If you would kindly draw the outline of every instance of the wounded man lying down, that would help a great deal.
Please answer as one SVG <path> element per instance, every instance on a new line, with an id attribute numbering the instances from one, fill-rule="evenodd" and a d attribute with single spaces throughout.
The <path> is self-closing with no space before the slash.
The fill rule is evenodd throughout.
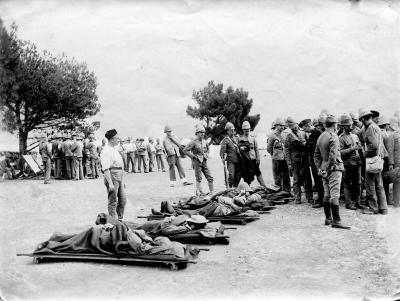
<path id="1" fill-rule="evenodd" d="M 198 215 L 193 215 L 189 217 L 185 215 L 181 215 L 177 216 L 170 216 L 160 220 L 149 221 L 142 223 L 135 223 L 127 221 L 121 222 L 127 225 L 130 230 L 142 230 L 152 237 L 157 236 L 171 236 L 177 234 L 193 234 L 197 233 L 207 238 L 214 238 L 218 234 L 223 234 L 224 230 L 224 226 L 219 222 L 209 222 L 204 216 Z M 108 224 L 106 223 L 114 224 L 118 223 L 118 220 L 104 213 L 100 213 L 97 217 L 96 224 Z"/>
<path id="2" fill-rule="evenodd" d="M 191 255 L 197 256 L 198 249 L 187 246 L 177 242 L 172 242 L 166 237 L 156 237 L 153 239 L 146 234 L 144 230 L 131 230 L 125 223 L 117 222 L 114 224 L 109 223 L 105 224 L 99 224 L 88 229 L 78 234 L 66 235 L 58 233 L 54 233 L 48 240 L 40 244 L 34 252 L 34 254 L 40 254 L 75 253 L 99 253 L 109 255 L 127 256 L 132 255 L 161 255 L 165 254 L 174 255 L 178 258 L 185 258 L 185 249 L 189 248 Z"/>

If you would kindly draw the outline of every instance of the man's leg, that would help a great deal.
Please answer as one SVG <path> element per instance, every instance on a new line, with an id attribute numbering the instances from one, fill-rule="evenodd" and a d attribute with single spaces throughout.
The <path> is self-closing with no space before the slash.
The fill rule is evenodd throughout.
<path id="1" fill-rule="evenodd" d="M 228 178 L 228 183 L 230 188 L 232 187 L 236 187 L 235 184 L 235 163 L 227 162 Z"/>
<path id="2" fill-rule="evenodd" d="M 351 188 L 352 195 L 352 199 L 354 204 L 356 208 L 364 209 L 364 206 L 362 206 L 360 201 L 361 193 L 361 166 L 359 165 L 355 166 L 353 166 L 352 181 L 352 190 Z"/>
<path id="3" fill-rule="evenodd" d="M 319 174 L 318 176 L 318 171 L 315 165 L 316 164 L 311 164 L 311 168 L 312 174 L 314 180 L 315 186 L 317 190 L 318 196 L 318 200 L 317 202 L 320 208 L 321 207 L 323 206 L 324 194 L 324 189 L 322 181 L 322 178 Z"/>
<path id="4" fill-rule="evenodd" d="M 176 184 L 175 164 L 175 160 L 176 156 L 174 155 L 172 155 L 167 157 L 167 161 L 169 166 L 169 170 L 170 184 L 172 186 Z"/>
<path id="5" fill-rule="evenodd" d="M 386 198 L 385 191 L 383 185 L 382 175 L 381 173 L 377 173 L 375 177 L 375 186 L 378 203 L 379 211 L 379 213 L 383 214 L 387 214 L 388 210 L 387 200 Z"/>
<path id="6" fill-rule="evenodd" d="M 66 177 L 68 180 L 72 178 L 71 175 L 71 157 L 67 157 L 65 158 L 66 168 Z"/>
<path id="7" fill-rule="evenodd" d="M 48 158 L 43 162 L 45 165 L 45 177 L 44 182 L 45 184 L 49 183 L 51 172 L 51 160 L 52 159 Z"/>
<path id="8" fill-rule="evenodd" d="M 119 181 L 118 194 L 118 201 L 116 210 L 118 217 L 119 221 L 123 219 L 124 211 L 126 205 L 127 199 L 125 188 L 121 177 L 121 181 Z"/>
<path id="9" fill-rule="evenodd" d="M 331 205 L 330 200 L 330 195 L 329 182 L 327 178 L 323 178 L 323 183 L 324 193 L 323 204 L 325 216 L 325 225 L 331 225 L 332 221 Z"/>
<path id="10" fill-rule="evenodd" d="M 386 181 L 381 177 L 382 178 L 382 182 L 385 195 L 387 204 L 393 205 L 392 204 L 390 201 L 389 194 L 389 189 L 390 183 Z M 384 163 L 383 170 L 381 174 L 385 173 L 385 172 L 389 171 L 389 163 L 388 158 L 384 158 Z M 379 197 L 378 195 L 378 199 L 379 201 Z"/>
<path id="11" fill-rule="evenodd" d="M 108 183 L 104 177 L 105 184 L 107 189 L 108 197 L 108 213 L 111 217 L 116 218 L 117 218 L 116 210 L 117 206 L 117 196 L 116 192 L 118 191 L 119 186 L 118 182 L 113 180 L 114 187 L 114 191 L 110 191 Z"/>
<path id="12" fill-rule="evenodd" d="M 82 158 L 78 158 L 79 168 L 79 179 L 82 180 L 84 179 L 83 166 Z"/>
<path id="13" fill-rule="evenodd" d="M 301 167 L 299 162 L 294 162 L 293 165 L 293 192 L 295 199 L 296 204 L 300 204 L 301 202 L 301 198 L 300 175 Z"/>
<path id="14" fill-rule="evenodd" d="M 195 190 L 195 194 L 198 195 L 204 194 L 204 192 L 202 189 L 201 183 L 202 181 L 202 169 L 201 164 L 197 159 L 193 159 L 193 165 L 196 181 Z"/>
<path id="15" fill-rule="evenodd" d="M 352 166 L 350 165 L 346 165 L 343 174 L 344 195 L 346 203 L 346 208 L 349 209 L 356 209 L 353 204 L 352 201 L 352 181 L 353 183 L 352 174 Z"/>
<path id="16" fill-rule="evenodd" d="M 281 175 L 282 183 L 283 190 L 290 193 L 291 191 L 291 186 L 289 172 L 287 164 L 288 163 L 284 160 L 280 160 L 279 163 L 279 168 Z"/>
<path id="17" fill-rule="evenodd" d="M 156 154 L 157 169 L 159 172 L 161 169 L 161 162 L 160 161 L 161 159 L 159 154 Z"/>
<path id="18" fill-rule="evenodd" d="M 310 170 L 310 167 L 308 163 L 304 164 L 302 164 L 301 171 L 301 176 L 303 180 L 303 183 L 306 197 L 309 203 L 313 203 L 313 195 L 312 182 Z"/>
<path id="19" fill-rule="evenodd" d="M 280 176 L 280 162 L 281 161 L 272 159 L 272 170 L 274 182 L 274 184 L 282 189 L 282 180 Z"/>
<path id="20" fill-rule="evenodd" d="M 338 171 L 334 171 L 328 176 L 330 195 L 330 199 L 332 215 L 332 227 L 344 229 L 350 229 L 350 227 L 346 226 L 341 223 L 341 220 L 339 211 L 339 207 L 340 189 L 341 183 L 342 173 Z"/>
<path id="21" fill-rule="evenodd" d="M 379 213 L 376 191 L 375 186 L 375 180 L 376 174 L 366 172 L 365 175 L 366 200 L 367 198 L 369 206 L 371 208 L 372 212 L 376 214 Z"/>
<path id="22" fill-rule="evenodd" d="M 400 205 L 400 182 L 395 182 L 397 183 L 393 183 L 393 203 L 394 207 L 399 207 Z"/>
<path id="23" fill-rule="evenodd" d="M 182 168 L 181 158 L 176 156 L 176 161 L 175 163 L 178 170 L 179 175 L 182 182 L 184 183 L 188 182 L 186 180 L 186 177 L 183 167 Z"/>
<path id="24" fill-rule="evenodd" d="M 204 175 L 207 180 L 209 188 L 209 192 L 213 192 L 214 191 L 214 187 L 213 184 L 214 180 L 211 174 L 211 172 L 208 166 L 208 164 L 207 160 L 203 160 L 202 165 L 201 163 L 202 171 Z"/>

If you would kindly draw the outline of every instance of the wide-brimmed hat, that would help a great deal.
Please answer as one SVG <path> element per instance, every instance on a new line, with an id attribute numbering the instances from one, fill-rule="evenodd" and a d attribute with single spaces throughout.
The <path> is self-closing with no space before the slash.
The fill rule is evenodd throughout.
<path id="1" fill-rule="evenodd" d="M 225 130 L 234 130 L 235 129 L 234 125 L 230 122 L 227 122 L 225 126 Z"/>
<path id="2" fill-rule="evenodd" d="M 378 123 L 378 126 L 390 125 L 390 123 L 389 119 L 384 116 L 381 116 Z"/>
<path id="3" fill-rule="evenodd" d="M 367 110 L 363 110 L 365 109 L 361 110 L 360 109 L 359 115 L 359 119 L 363 118 L 370 115 L 373 116 L 373 113 L 371 111 Z"/>
<path id="4" fill-rule="evenodd" d="M 190 222 L 198 224 L 203 224 L 208 222 L 208 221 L 204 216 L 196 214 L 197 215 L 192 215 L 188 220 L 187 218 L 187 222 Z"/>
<path id="5" fill-rule="evenodd" d="M 338 124 L 342 126 L 351 126 L 353 124 L 353 120 L 349 114 L 345 113 L 341 115 L 339 119 L 339 123 Z"/>
<path id="6" fill-rule="evenodd" d="M 300 126 L 301 128 L 306 125 L 306 124 L 311 123 L 311 119 L 306 119 L 302 120 L 299 124 L 299 128 Z"/>
<path id="7" fill-rule="evenodd" d="M 274 122 L 276 127 L 276 125 L 285 126 L 285 123 L 283 119 L 281 118 L 277 118 Z"/>
<path id="8" fill-rule="evenodd" d="M 325 122 L 328 123 L 336 123 L 338 122 L 336 117 L 333 115 L 328 115 Z"/>

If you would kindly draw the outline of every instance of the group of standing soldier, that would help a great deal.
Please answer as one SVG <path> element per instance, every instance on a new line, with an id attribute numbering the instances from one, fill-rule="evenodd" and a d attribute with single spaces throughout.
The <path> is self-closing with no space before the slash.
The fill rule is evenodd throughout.
<path id="1" fill-rule="evenodd" d="M 400 206 L 400 184 L 397 180 L 393 185 L 393 197 L 389 198 L 389 182 L 381 175 L 386 172 L 400 167 L 400 139 L 398 119 L 392 117 L 391 122 L 383 116 L 379 116 L 379 112 L 360 109 L 358 117 L 355 113 L 341 115 L 337 120 L 335 116 L 322 114 L 318 119 L 304 119 L 299 123 L 289 116 L 285 121 L 279 118 L 272 124 L 273 133 L 268 137 L 267 150 L 272 158 L 273 173 L 275 184 L 283 190 L 290 191 L 290 174 L 293 178 L 293 192 L 296 204 L 301 204 L 301 187 L 303 185 L 306 199 L 311 203 L 313 208 L 324 207 L 327 223 L 332 223 L 331 212 L 334 222 L 340 221 L 338 207 L 340 198 L 345 200 L 346 208 L 351 210 L 362 209 L 362 213 L 377 214 L 387 214 L 389 204 Z M 367 167 L 370 158 L 375 160 L 380 157 L 383 161 L 383 169 L 371 172 Z M 365 187 L 366 193 L 365 204 L 361 203 L 362 187 Z M 313 193 L 315 189 L 319 196 L 314 200 Z"/>
<path id="2" fill-rule="evenodd" d="M 121 140 L 117 147 L 122 157 L 124 166 L 124 170 L 127 172 L 138 173 L 145 172 L 143 173 L 154 172 L 156 169 L 156 163 L 157 165 L 157 170 L 160 171 L 165 172 L 165 168 L 164 161 L 165 151 L 163 146 L 158 138 L 154 142 L 154 139 L 150 137 L 147 143 L 144 138 L 137 138 L 134 142 L 131 137 L 129 137 Z"/>
<path id="3" fill-rule="evenodd" d="M 59 180 L 63 179 L 70 180 L 81 180 L 85 178 L 98 178 L 100 172 L 99 155 L 102 148 L 96 143 L 94 134 L 90 134 L 85 140 L 83 133 L 57 133 L 49 137 L 47 134 L 43 133 L 40 137 L 39 146 L 39 153 L 42 159 L 44 169 L 45 177 L 44 183 L 49 185 L 51 173 L 53 170 L 54 178 Z"/>

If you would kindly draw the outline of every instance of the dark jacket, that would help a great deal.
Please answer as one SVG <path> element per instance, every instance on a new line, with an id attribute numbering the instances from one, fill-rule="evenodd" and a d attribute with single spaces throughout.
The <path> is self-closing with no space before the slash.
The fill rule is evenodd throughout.
<path id="1" fill-rule="evenodd" d="M 288 166 L 292 165 L 295 163 L 303 162 L 302 161 L 303 154 L 304 152 L 305 138 L 303 133 L 299 131 L 298 131 L 296 135 L 293 131 L 290 131 L 286 136 L 285 143 L 284 141 L 285 156 Z"/>
<path id="2" fill-rule="evenodd" d="M 268 138 L 267 147 L 267 151 L 271 156 L 273 160 L 284 160 L 285 158 L 284 154 L 283 141 L 282 136 L 277 134 L 278 133 L 272 133 Z"/>
<path id="3" fill-rule="evenodd" d="M 236 143 L 235 138 L 231 138 L 227 136 L 221 141 L 220 155 L 223 160 L 225 153 L 226 155 L 226 161 L 230 163 L 237 163 L 238 161 L 238 147 Z"/>

